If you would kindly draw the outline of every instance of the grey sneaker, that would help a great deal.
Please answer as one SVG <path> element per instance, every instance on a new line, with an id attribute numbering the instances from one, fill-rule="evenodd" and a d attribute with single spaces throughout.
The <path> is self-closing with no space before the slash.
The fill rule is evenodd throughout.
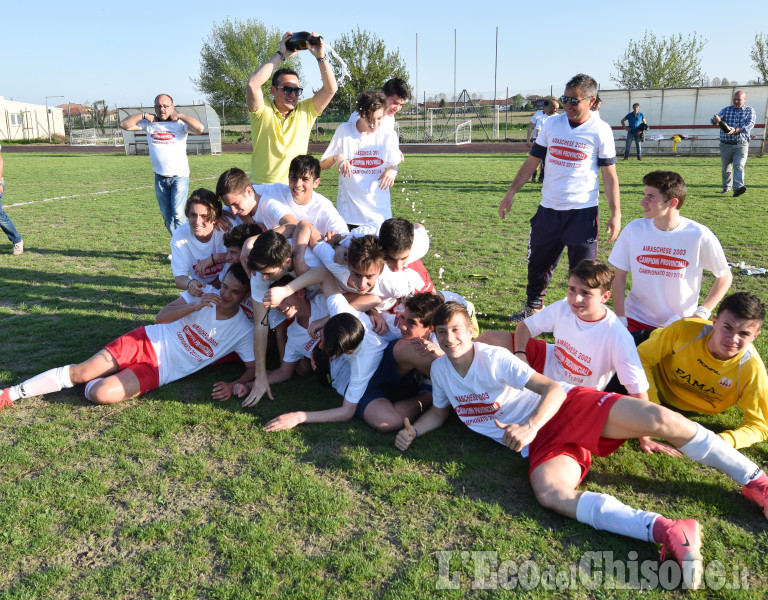
<path id="1" fill-rule="evenodd" d="M 22 240 L 17 243 L 13 244 L 12 254 L 15 256 L 21 255 L 22 254 L 24 249 L 23 240 Z"/>
<path id="2" fill-rule="evenodd" d="M 510 321 L 516 323 L 520 322 L 540 311 L 542 309 L 536 309 L 529 306 L 525 305 L 521 310 L 511 316 L 510 317 Z"/>

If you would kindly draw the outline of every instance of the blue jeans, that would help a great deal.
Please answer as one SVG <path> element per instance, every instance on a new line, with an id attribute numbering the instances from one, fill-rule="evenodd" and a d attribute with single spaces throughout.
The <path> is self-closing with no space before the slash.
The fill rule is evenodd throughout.
<path id="1" fill-rule="evenodd" d="M 624 154 L 624 158 L 628 158 L 631 146 L 633 140 L 635 141 L 636 147 L 637 157 L 641 158 L 642 154 L 641 149 L 640 132 L 637 131 L 633 132 L 627 132 L 627 139 Z"/>
<path id="2" fill-rule="evenodd" d="M 15 244 L 22 241 L 22 237 L 18 232 L 14 224 L 2 208 L 2 200 L 5 190 L 4 185 L 0 194 L 0 228 L 5 233 L 12 244 Z M 4 180 L 0 180 L 1 183 Z"/>
<path id="3" fill-rule="evenodd" d="M 167 177 L 155 174 L 155 191 L 160 211 L 166 227 L 172 236 L 176 228 L 183 224 L 187 220 L 184 211 L 186 203 L 189 186 L 189 177 Z"/>
<path id="4" fill-rule="evenodd" d="M 722 162 L 722 190 L 728 190 L 732 189 L 736 190 L 744 186 L 744 170 L 748 154 L 748 143 L 730 144 L 720 143 L 720 150 Z"/>

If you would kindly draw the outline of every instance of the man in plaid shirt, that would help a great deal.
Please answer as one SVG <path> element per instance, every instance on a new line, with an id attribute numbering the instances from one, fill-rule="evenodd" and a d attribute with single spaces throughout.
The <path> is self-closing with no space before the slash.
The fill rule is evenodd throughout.
<path id="1" fill-rule="evenodd" d="M 745 105 L 746 95 L 744 91 L 740 90 L 734 93 L 732 105 L 724 108 L 712 118 L 712 125 L 721 125 L 720 142 L 720 150 L 722 162 L 722 193 L 727 193 L 733 189 L 733 196 L 737 197 L 743 194 L 746 190 L 744 183 L 744 169 L 748 154 L 748 150 L 751 131 L 755 124 L 755 112 L 753 108 Z M 722 126 L 721 122 L 728 125 L 728 130 Z"/>

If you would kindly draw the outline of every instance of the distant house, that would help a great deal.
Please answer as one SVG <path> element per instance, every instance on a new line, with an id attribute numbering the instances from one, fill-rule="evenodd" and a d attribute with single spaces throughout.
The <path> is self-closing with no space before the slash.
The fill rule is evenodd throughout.
<path id="1" fill-rule="evenodd" d="M 51 135 L 65 135 L 63 112 L 59 107 L 49 107 L 46 114 L 46 106 L 32 103 L 8 100 L 0 95 L 0 140 L 46 139 Z"/>

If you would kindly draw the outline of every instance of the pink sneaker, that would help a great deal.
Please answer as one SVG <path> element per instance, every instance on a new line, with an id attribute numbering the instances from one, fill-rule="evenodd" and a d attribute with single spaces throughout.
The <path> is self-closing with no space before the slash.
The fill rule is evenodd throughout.
<path id="1" fill-rule="evenodd" d="M 683 589 L 698 589 L 702 587 L 703 565 L 702 556 L 700 551 L 701 545 L 700 527 L 698 522 L 692 519 L 673 520 L 670 525 L 657 537 L 654 531 L 654 537 L 662 543 L 660 561 L 664 561 L 667 554 L 681 566 L 682 573 Z"/>
<path id="2" fill-rule="evenodd" d="M 754 481 L 742 487 L 742 494 L 749 500 L 758 506 L 766 517 L 768 519 L 768 475 L 764 474 Z"/>
<path id="3" fill-rule="evenodd" d="M 10 399 L 9 388 L 7 388 L 0 391 L 0 410 L 4 410 L 7 407 L 11 407 L 15 403 Z"/>

